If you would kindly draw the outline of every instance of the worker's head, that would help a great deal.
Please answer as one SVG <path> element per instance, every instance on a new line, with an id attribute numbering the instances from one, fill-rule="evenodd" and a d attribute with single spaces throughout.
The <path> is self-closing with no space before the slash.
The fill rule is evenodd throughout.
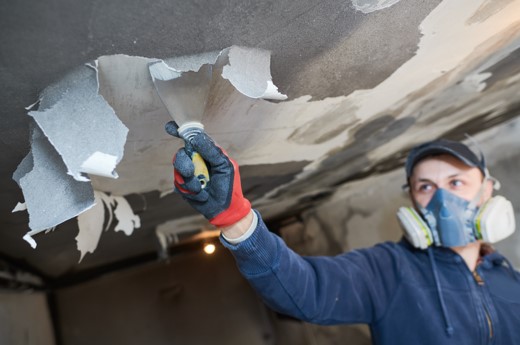
<path id="1" fill-rule="evenodd" d="M 415 209 L 401 208 L 398 213 L 398 217 L 408 238 L 416 247 L 424 248 L 434 243 L 441 246 L 452 247 L 464 246 L 470 243 L 481 239 L 492 242 L 505 238 L 514 231 L 514 213 L 511 203 L 502 197 L 492 197 L 494 180 L 489 175 L 483 157 L 479 158 L 463 143 L 445 140 L 436 140 L 417 146 L 411 150 L 405 166 L 409 191 Z"/>
<path id="2" fill-rule="evenodd" d="M 479 158 L 465 145 L 459 142 L 444 140 L 435 140 L 415 147 L 409 154 L 405 167 L 410 195 L 415 205 L 425 208 L 439 189 L 449 192 L 469 202 L 478 197 L 474 202 L 479 206 L 491 197 L 493 188 L 493 183 L 489 176 L 483 157 Z"/>

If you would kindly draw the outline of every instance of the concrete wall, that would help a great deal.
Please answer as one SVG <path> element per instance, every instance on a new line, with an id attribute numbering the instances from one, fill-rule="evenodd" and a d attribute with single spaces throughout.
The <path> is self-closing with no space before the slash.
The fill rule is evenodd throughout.
<path id="1" fill-rule="evenodd" d="M 272 315 L 260 301 L 244 279 L 240 275 L 230 254 L 223 247 L 218 246 L 217 251 L 212 257 L 199 252 L 190 253 L 171 259 L 171 263 L 159 262 L 112 274 L 84 284 L 59 291 L 57 297 L 62 340 L 64 345 L 99 344 L 121 344 L 130 345 L 155 344 L 178 344 L 275 345 L 275 335 L 272 323 Z"/>
<path id="2" fill-rule="evenodd" d="M 5 345 L 54 345 L 55 343 L 51 320 L 46 298 L 45 294 L 41 293 L 0 292 L 0 344 Z"/>

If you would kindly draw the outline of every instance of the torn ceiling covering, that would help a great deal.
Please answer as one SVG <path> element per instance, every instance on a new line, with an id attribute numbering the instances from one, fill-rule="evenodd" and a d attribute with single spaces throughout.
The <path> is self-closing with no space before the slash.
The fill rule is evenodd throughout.
<path id="1" fill-rule="evenodd" d="M 21 4 L 4 5 L 11 17 L 1 23 L 9 34 L 5 46 L 15 47 L 6 58 L 2 74 L 13 91 L 4 95 L 10 115 L 4 119 L 2 146 L 7 155 L 2 176 L 6 182 L 27 152 L 29 120 L 22 109 L 35 101 L 37 92 L 75 75 L 60 97 L 48 96 L 49 102 L 29 112 L 49 140 L 57 122 L 45 123 L 52 109 L 75 90 L 82 79 L 73 73 L 96 73 L 85 62 L 97 60 L 96 94 L 78 96 L 78 100 L 93 96 L 102 112 L 114 109 L 113 126 L 100 127 L 100 131 L 117 127 L 117 120 L 129 129 L 123 155 L 116 149 L 109 152 L 92 148 L 90 154 L 69 165 L 67 178 L 90 176 L 92 189 L 83 193 L 89 201 L 98 198 L 107 212 L 103 224 L 79 220 L 97 229 L 117 226 L 107 221 L 119 203 L 99 192 L 111 193 L 111 198 L 123 196 L 130 209 L 125 219 L 133 219 L 131 227 L 141 226 L 129 237 L 112 232 L 103 233 L 97 251 L 77 265 L 80 255 L 74 247 L 78 233 L 76 219 L 60 225 L 52 233 L 35 237 L 39 247 L 34 251 L 21 239 L 28 229 L 25 212 L 9 213 L 23 198 L 14 186 L 9 185 L 2 200 L 4 227 L 16 229 L 4 240 L 0 251 L 25 261 L 51 277 L 98 266 L 155 250 L 157 244 L 156 227 L 164 234 L 201 229 L 206 224 L 174 194 L 163 195 L 171 189 L 171 156 L 181 144 L 164 133 L 163 126 L 170 119 L 153 89 L 146 68 L 147 62 L 160 59 L 192 66 L 231 45 L 245 47 L 265 58 L 266 51 L 271 51 L 271 69 L 258 74 L 262 77 L 270 74 L 281 93 L 290 96 L 286 101 L 271 101 L 249 98 L 228 80 L 221 78 L 213 85 L 203 123 L 208 131 L 241 165 L 245 193 L 269 219 L 281 218 L 319 201 L 320 196 L 329 195 L 336 186 L 369 174 L 398 167 L 408 148 L 420 141 L 445 135 L 460 139 L 464 132 L 473 133 L 518 115 L 520 34 L 520 1 L 396 1 L 355 1 L 337 4 L 318 2 L 268 2 L 251 6 L 241 2 L 210 6 L 215 10 L 198 11 L 193 3 L 151 5 L 147 13 L 142 13 L 138 2 L 125 2 L 126 13 L 117 10 L 117 1 L 106 4 L 85 2 L 74 8 L 60 29 L 48 25 L 56 15 L 36 6 L 30 10 L 40 14 L 30 33 L 16 22 L 22 12 Z M 91 164 L 83 165 L 96 151 L 110 163 L 102 175 L 113 175 L 114 166 L 120 178 L 114 180 L 96 176 Z M 35 128 L 33 142 L 44 142 L 31 150 L 21 166 L 27 173 L 49 144 Z M 39 47 L 36 66 L 20 65 L 19 57 L 30 48 Z M 47 39 L 56 35 L 63 38 L 63 48 Z M 57 126 L 58 139 L 69 140 L 60 136 L 71 128 Z M 26 34 L 19 44 L 14 43 L 19 31 Z M 242 74 L 254 81 L 253 69 Z M 81 257 L 94 248 L 87 246 L 81 249 Z M 127 135 L 122 127 L 116 132 L 121 137 Z M 249 95 L 259 97 L 262 93 L 254 90 Z M 67 116 L 66 112 L 58 110 L 56 116 Z M 19 171 L 20 182 L 28 176 Z M 75 31 L 67 30 L 74 20 Z M 103 212 L 92 208 L 97 217 Z M 68 153 L 61 152 L 62 163 Z M 86 187 L 91 183 L 76 181 Z M 236 63 L 248 62 L 239 58 Z"/>
<path id="2" fill-rule="evenodd" d="M 29 115 L 35 119 L 31 149 L 12 176 L 22 189 L 29 216 L 31 230 L 23 237 L 36 249 L 36 241 L 31 237 L 78 215 L 79 234 L 76 239 L 83 258 L 86 247 L 88 252 L 93 252 L 105 227 L 101 212 L 106 205 L 111 210 L 112 202 L 107 201 L 107 192 L 116 195 L 150 192 L 156 190 L 163 194 L 172 191 L 168 176 L 172 170 L 157 162 L 168 162 L 175 149 L 163 143 L 172 140 L 158 134 L 162 126 L 156 125 L 168 121 L 164 117 L 165 110 L 155 91 L 148 67 L 158 60 L 118 55 L 98 58 L 93 65 L 87 65 L 74 71 L 63 79 L 45 89 L 39 101 L 38 111 L 29 111 Z M 167 69 L 172 71 L 173 78 L 183 81 L 185 72 L 197 72 L 204 65 L 214 65 L 215 83 L 214 89 L 222 88 L 218 84 L 228 81 L 237 92 L 250 98 L 276 99 L 282 100 L 287 97 L 279 93 L 272 82 L 269 68 L 270 58 L 267 51 L 233 46 L 220 52 L 168 59 L 164 62 Z M 120 213 L 116 212 L 128 203 L 124 198 L 117 197 L 114 214 L 121 225 L 124 221 L 119 215 L 136 219 L 126 223 L 127 227 L 122 229 L 129 236 L 140 223 L 139 218 L 132 211 Z M 122 164 L 125 174 L 120 180 L 114 169 L 123 157 L 124 145 L 127 150 Z M 112 177 L 117 180 L 95 178 L 92 186 L 84 182 L 90 181 L 90 176 Z M 152 169 L 147 168 L 146 181 L 143 181 L 143 171 L 137 167 L 156 167 Z M 40 153 L 41 147 L 45 147 L 45 156 Z M 131 131 L 126 145 L 128 127 Z M 97 209 L 88 213 L 93 206 Z M 98 192 L 94 198 L 94 189 Z"/>

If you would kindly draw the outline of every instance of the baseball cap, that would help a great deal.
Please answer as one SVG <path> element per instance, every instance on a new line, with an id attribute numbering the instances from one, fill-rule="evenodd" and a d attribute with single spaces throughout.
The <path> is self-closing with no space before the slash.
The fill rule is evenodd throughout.
<path id="1" fill-rule="evenodd" d="M 405 166 L 407 180 L 412 175 L 413 169 L 418 162 L 427 157 L 442 154 L 448 154 L 457 158 L 467 165 L 472 167 L 476 167 L 480 169 L 484 176 L 488 176 L 484 158 L 482 154 L 480 159 L 464 144 L 460 142 L 443 139 L 436 140 L 424 143 L 413 148 L 408 155 Z"/>

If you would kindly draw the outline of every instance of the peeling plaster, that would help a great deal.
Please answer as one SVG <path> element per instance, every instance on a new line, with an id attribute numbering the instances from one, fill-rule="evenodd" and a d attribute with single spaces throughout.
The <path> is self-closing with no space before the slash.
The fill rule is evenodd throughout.
<path id="1" fill-rule="evenodd" d="M 68 169 L 67 173 L 79 181 L 89 181 L 82 173 L 93 173 L 103 176 L 117 178 L 114 168 L 123 155 L 123 146 L 126 139 L 127 130 L 115 114 L 113 110 L 98 92 L 98 85 L 96 71 L 89 67 L 85 66 L 76 70 L 70 78 L 75 82 L 73 87 L 68 86 L 66 79 L 64 87 L 58 83 L 56 87 L 45 90 L 41 99 L 42 110 L 32 111 L 28 113 L 33 118 L 54 147 L 61 156 Z"/>
<path id="2" fill-rule="evenodd" d="M 18 202 L 14 209 L 13 208 L 12 213 L 16 212 L 23 211 L 27 210 L 27 207 L 25 203 L 22 203 Z"/>
<path id="3" fill-rule="evenodd" d="M 335 97 L 313 102 L 307 96 L 281 103 L 274 103 L 247 98 L 224 81 L 220 80 L 212 86 L 215 91 L 211 96 L 206 115 L 203 121 L 208 132 L 242 165 L 272 164 L 308 160 L 316 161 L 305 170 L 313 172 L 328 155 L 340 149 L 353 140 L 353 128 L 367 120 L 385 115 L 393 109 L 399 109 L 405 101 L 412 105 L 394 119 L 417 115 L 421 102 L 410 103 L 406 96 L 440 78 L 448 71 L 453 71 L 452 79 L 447 79 L 440 88 L 452 83 L 455 75 L 462 72 L 459 67 L 460 59 L 471 57 L 474 48 L 511 26 L 512 18 L 498 18 L 494 16 L 484 23 L 468 28 L 464 25 L 466 18 L 461 13 L 469 14 L 468 7 L 471 3 L 475 11 L 479 5 L 464 1 L 455 3 L 442 3 L 421 24 L 422 36 L 417 54 L 397 70 L 385 81 L 372 90 L 359 90 L 348 96 Z M 156 165 L 142 164 L 150 168 L 164 171 L 148 172 L 151 176 L 164 174 L 158 178 L 149 181 L 164 181 L 160 186 L 143 185 L 136 183 L 127 183 L 122 189 L 128 192 L 139 192 L 157 189 L 163 192 L 171 190 L 170 167 L 167 163 L 160 167 Z M 478 94 L 484 85 L 484 77 L 470 77 L 462 84 L 468 92 Z M 168 142 L 165 136 L 165 159 L 156 161 L 169 162 L 171 153 L 176 151 L 180 143 Z M 131 113 L 133 106 L 122 104 L 120 113 Z M 397 151 L 403 147 L 405 140 L 390 145 Z M 401 122 L 413 126 L 414 119 Z M 511 11 L 502 11 L 497 16 L 504 16 Z M 147 107 L 143 113 L 150 112 L 151 107 Z M 447 130 L 440 126 L 438 133 Z M 121 94 L 127 101 L 130 96 Z M 431 132 L 428 136 L 432 137 L 436 134 Z M 111 81 L 115 85 L 121 82 Z M 438 49 L 441 44 L 445 49 Z M 278 149 L 283 144 L 283 150 Z"/>
<path id="4" fill-rule="evenodd" d="M 514 14 L 520 13 L 520 2 L 503 3 L 502 11 L 494 11 L 484 20 L 467 25 L 468 20 L 489 2 L 462 0 L 457 2 L 443 1 L 420 25 L 421 37 L 416 54 L 373 89 L 355 91 L 349 95 L 313 101 L 311 95 L 284 102 L 276 103 L 244 96 L 261 97 L 270 86 L 270 70 L 265 68 L 268 55 L 255 49 L 243 51 L 239 48 L 229 51 L 229 64 L 223 63 L 213 71 L 220 78 L 215 78 L 206 113 L 202 120 L 206 129 L 224 149 L 242 165 L 254 165 L 313 161 L 294 181 L 278 190 L 298 187 L 298 182 L 305 184 L 317 182 L 316 188 L 338 183 L 352 174 L 369 171 L 373 164 L 407 148 L 411 144 L 441 135 L 451 129 L 455 123 L 464 123 L 479 114 L 474 110 L 482 106 L 479 99 L 483 91 L 492 96 L 492 102 L 487 97 L 487 113 L 497 117 L 504 109 L 499 99 L 504 96 L 518 96 L 518 80 L 510 78 L 506 88 L 493 93 L 487 90 L 486 80 L 493 77 L 491 72 L 486 72 L 483 67 L 493 65 L 491 60 L 500 61 L 497 55 L 507 56 L 506 51 L 513 51 L 520 21 Z M 119 118 L 130 130 L 125 147 L 125 156 L 118 166 L 121 178 L 114 181 L 92 176 L 92 183 L 96 189 L 118 195 L 154 191 L 171 192 L 171 156 L 183 143 L 164 134 L 163 125 L 170 119 L 154 90 L 146 65 L 156 59 L 116 55 L 100 57 L 96 63 L 99 73 L 99 92 L 115 111 Z M 192 70 L 205 61 L 216 62 L 223 57 L 219 53 L 211 52 L 195 56 L 166 59 L 168 64 L 182 70 Z M 262 62 L 263 74 L 253 78 L 263 86 L 257 89 L 234 81 L 234 77 L 242 74 L 256 76 L 254 66 L 259 60 L 257 54 Z M 390 1 L 357 1 L 355 5 L 380 9 L 397 3 Z M 343 165 L 348 160 L 348 172 L 337 170 L 323 177 L 314 175 L 322 166 L 330 169 Z M 256 200 L 260 205 L 277 192 L 273 191 L 262 200 Z M 234 68 L 240 68 L 240 73 L 229 73 Z M 403 134 L 413 128 L 413 136 Z M 306 192 L 293 189 L 294 194 Z M 235 53 L 243 57 L 235 59 Z M 71 86 L 75 80 L 67 80 Z"/>
<path id="5" fill-rule="evenodd" d="M 114 231 L 122 231 L 128 236 L 132 234 L 134 230 L 141 226 L 140 217 L 134 213 L 128 202 L 125 198 L 117 196 L 111 196 L 99 191 L 94 191 L 95 205 L 90 209 L 77 217 L 78 221 L 79 232 L 76 238 L 77 246 L 80 253 L 80 263 L 87 253 L 93 253 L 96 249 L 103 231 L 107 231 L 112 224 L 114 218 L 117 222 Z"/>
<path id="6" fill-rule="evenodd" d="M 229 63 L 223 67 L 222 74 L 223 78 L 229 80 L 234 87 L 246 96 L 256 99 L 260 98 L 265 99 L 286 100 L 287 96 L 278 92 L 277 87 L 273 84 L 270 69 L 270 52 L 264 50 L 238 47 L 231 47 L 228 53 L 229 59 Z"/>
<path id="7" fill-rule="evenodd" d="M 29 212 L 29 226 L 31 230 L 24 237 L 34 248 L 36 244 L 32 238 L 33 235 L 46 230 L 74 217 L 92 207 L 94 198 L 92 187 L 87 183 L 77 181 L 67 174 L 67 170 L 61 158 L 38 127 L 33 129 L 30 157 L 26 157 L 21 163 L 13 175 L 13 177 L 23 191 L 26 205 Z"/>
<path id="8" fill-rule="evenodd" d="M 31 140 L 31 151 L 22 161 L 13 175 L 13 179 L 18 183 L 23 192 L 29 214 L 29 226 L 31 230 L 23 237 L 33 248 L 37 245 L 32 236 L 78 215 L 92 207 L 94 201 L 92 185 L 83 182 L 90 180 L 83 174 L 92 173 L 117 178 L 114 168 L 123 155 L 123 147 L 127 131 L 112 109 L 98 93 L 98 83 L 96 70 L 91 67 L 81 66 L 69 74 L 61 81 L 51 85 L 42 92 L 37 111 L 29 111 L 28 115 L 34 118 L 35 124 Z"/>
<path id="9" fill-rule="evenodd" d="M 126 172 L 117 181 L 113 181 L 92 177 L 93 184 L 96 190 L 102 190 L 119 195 L 133 193 L 141 193 L 157 190 L 165 194 L 172 190 L 171 175 L 171 157 L 181 146 L 183 142 L 174 139 L 164 132 L 164 124 L 171 119 L 157 95 L 152 83 L 147 66 L 158 59 L 117 55 L 100 57 L 97 61 L 99 72 L 100 92 L 116 112 L 121 120 L 130 130 L 125 147 L 125 157 L 118 166 L 118 170 Z M 225 97 L 231 92 L 231 97 L 247 104 L 263 103 L 272 104 L 266 101 L 250 98 L 255 97 L 282 99 L 286 96 L 276 92 L 270 93 L 269 85 L 272 83 L 269 68 L 269 52 L 256 49 L 231 47 L 222 51 L 190 56 L 165 59 L 167 65 L 179 72 L 198 69 L 202 64 L 215 63 L 212 90 L 212 94 L 222 96 L 221 89 L 226 88 Z M 207 130 L 218 139 L 217 129 L 213 128 L 215 117 L 227 109 L 214 110 L 208 105 L 205 116 L 202 120 Z M 237 124 L 235 120 L 219 119 L 219 124 L 228 132 L 229 123 Z M 143 170 L 146 170 L 147 179 L 143 181 Z M 224 79 L 224 74 L 230 81 Z"/>
<path id="10" fill-rule="evenodd" d="M 69 199 L 76 197 L 74 190 L 60 205 L 59 209 L 69 207 L 72 213 L 56 218 L 56 212 L 42 212 L 45 208 L 42 202 L 34 203 L 31 197 L 46 197 L 37 187 L 29 190 L 24 183 L 32 170 L 36 170 L 48 159 L 40 160 L 38 143 L 48 139 L 51 145 L 46 145 L 47 155 L 55 158 L 52 164 L 61 169 L 65 163 L 67 173 L 80 182 L 90 181 L 84 173 L 117 178 L 114 168 L 122 158 L 123 147 L 128 131 L 123 122 L 129 125 L 131 133 L 126 142 L 126 159 L 121 166 L 127 169 L 119 190 L 127 194 L 133 191 L 128 185 L 133 185 L 141 191 L 164 190 L 159 184 L 166 184 L 171 191 L 170 178 L 155 178 L 146 172 L 150 186 L 143 186 L 143 170 L 156 166 L 155 162 L 160 161 L 165 163 L 158 168 L 163 176 L 171 174 L 171 168 L 163 169 L 175 151 L 172 147 L 161 143 L 161 139 L 170 143 L 175 142 L 164 133 L 165 111 L 157 96 L 152 84 L 147 65 L 155 59 L 118 55 L 101 57 L 93 63 L 75 70 L 61 81 L 46 88 L 42 94 L 38 111 L 29 111 L 39 127 L 34 130 L 39 140 L 33 139 L 32 151 L 22 162 L 13 176 L 25 193 L 33 231 L 24 237 L 35 246 L 31 236 L 44 229 L 58 224 L 91 208 L 96 199 L 98 206 L 78 219 L 81 230 L 77 240 L 82 259 L 86 252 L 92 252 L 97 245 L 104 219 L 104 208 L 99 205 L 115 206 L 114 215 L 118 220 L 115 230 L 130 235 L 133 229 L 140 226 L 140 218 L 134 215 L 128 203 L 121 197 L 94 197 L 91 184 L 73 184 L 77 188 L 87 188 L 89 192 L 87 203 Z M 217 53 L 211 53 L 167 60 L 177 68 L 196 69 L 199 63 L 218 63 L 222 81 L 231 83 L 242 97 L 283 99 L 287 97 L 279 93 L 271 80 L 270 69 L 270 53 L 259 49 L 231 47 Z M 114 183 L 100 178 L 96 178 L 91 182 L 99 190 L 113 192 L 118 188 L 107 187 Z M 69 179 L 55 169 L 54 181 L 65 185 Z M 39 222 L 45 224 L 44 228 L 38 223 L 34 223 L 35 213 L 40 216 Z M 137 179 L 128 181 L 129 172 L 135 172 Z M 121 90 L 128 92 L 126 96 L 116 93 Z M 114 108 L 119 116 L 115 115 Z"/>

